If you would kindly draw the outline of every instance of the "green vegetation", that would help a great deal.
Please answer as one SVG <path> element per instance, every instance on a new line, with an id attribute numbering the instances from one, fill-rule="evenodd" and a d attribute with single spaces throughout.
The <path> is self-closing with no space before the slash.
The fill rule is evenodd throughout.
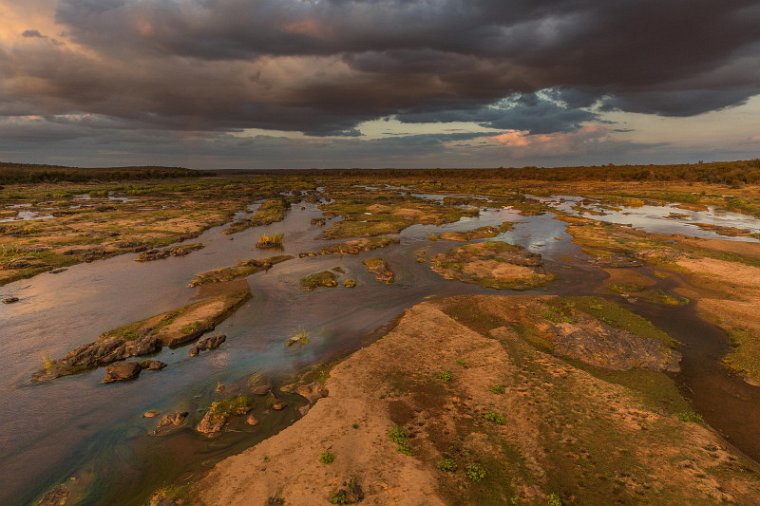
<path id="1" fill-rule="evenodd" d="M 331 452 L 329 450 L 325 450 L 320 454 L 319 458 L 319 462 L 323 464 L 329 464 L 333 463 L 335 459 L 335 455 Z"/>
<path id="2" fill-rule="evenodd" d="M 691 410 L 687 410 L 676 413 L 678 419 L 684 422 L 691 422 L 702 423 L 703 419 L 702 415 Z"/>
<path id="3" fill-rule="evenodd" d="M 301 288 L 306 291 L 311 291 L 319 287 L 325 287 L 332 288 L 337 287 L 337 277 L 332 271 L 322 271 L 317 273 L 311 274 L 301 279 L 300 282 Z"/>
<path id="4" fill-rule="evenodd" d="M 489 392 L 500 395 L 505 393 L 505 389 L 503 385 L 499 384 L 496 384 L 489 386 Z"/>
<path id="5" fill-rule="evenodd" d="M 669 347 L 673 348 L 678 346 L 678 342 L 666 333 L 644 318 L 623 308 L 611 301 L 599 297 L 580 296 L 576 297 L 565 297 L 556 299 L 548 304 L 553 310 L 572 321 L 575 311 L 581 311 L 613 327 L 629 331 L 644 339 L 653 339 L 661 342 Z"/>
<path id="6" fill-rule="evenodd" d="M 307 329 L 301 328 L 293 336 L 289 338 L 287 342 L 287 346 L 291 346 L 295 344 L 305 345 L 310 342 L 309 335 Z"/>
<path id="7" fill-rule="evenodd" d="M 282 198 L 277 198 L 264 201 L 253 214 L 250 218 L 233 223 L 225 231 L 226 234 L 232 234 L 240 232 L 252 227 L 269 225 L 283 220 L 287 211 L 290 207 L 290 202 Z"/>
<path id="8" fill-rule="evenodd" d="M 395 280 L 395 275 L 383 258 L 369 258 L 362 261 L 362 262 L 370 273 L 374 274 L 377 280 L 386 284 L 392 284 Z"/>
<path id="9" fill-rule="evenodd" d="M 217 415 L 229 416 L 236 415 L 242 415 L 248 412 L 251 408 L 251 401 L 245 394 L 239 394 L 221 400 L 212 402 L 209 410 L 212 414 Z"/>
<path id="10" fill-rule="evenodd" d="M 736 327 L 731 326 L 726 328 L 731 346 L 731 350 L 723 359 L 723 363 L 732 369 L 756 381 L 760 381 L 760 337 L 754 332 L 748 328 Z"/>
<path id="11" fill-rule="evenodd" d="M 480 482 L 486 478 L 486 471 L 483 466 L 477 463 L 472 463 L 465 466 L 465 474 L 468 480 L 475 482 Z"/>
<path id="12" fill-rule="evenodd" d="M 451 382 L 452 381 L 454 377 L 453 373 L 449 370 L 442 371 L 444 372 L 439 373 L 438 378 L 443 381 L 447 383 Z"/>
<path id="13" fill-rule="evenodd" d="M 440 471 L 447 472 L 454 472 L 458 469 L 458 465 L 455 459 L 448 457 L 444 457 L 437 462 L 436 466 Z"/>
<path id="14" fill-rule="evenodd" d="M 190 504 L 191 500 L 190 493 L 190 485 L 169 485 L 161 488 L 152 494 L 151 499 L 151 504 Z"/>
<path id="15" fill-rule="evenodd" d="M 177 167 L 166 167 L 156 166 L 134 167 L 86 168 L 81 168 L 52 165 L 43 165 L 0 162 L 0 184 L 28 184 L 74 182 L 140 180 L 211 176 L 215 174 L 211 172 L 194 170 Z"/>
<path id="16" fill-rule="evenodd" d="M 486 421 L 500 425 L 504 425 L 506 422 L 505 418 L 501 415 L 494 411 L 490 410 L 483 414 L 483 416 Z"/>
<path id="17" fill-rule="evenodd" d="M 397 445 L 397 451 L 405 455 L 414 455 L 414 450 L 407 440 L 407 436 L 405 430 L 400 426 L 396 425 L 389 431 L 388 435 L 391 440 Z"/>

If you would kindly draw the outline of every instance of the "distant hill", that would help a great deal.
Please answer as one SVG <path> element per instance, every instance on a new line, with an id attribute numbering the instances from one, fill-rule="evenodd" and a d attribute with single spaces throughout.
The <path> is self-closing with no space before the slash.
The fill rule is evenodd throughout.
<path id="1" fill-rule="evenodd" d="M 118 167 L 84 168 L 49 165 L 27 164 L 0 162 L 0 184 L 58 182 L 78 182 L 176 178 L 185 177 L 213 176 L 214 172 L 201 171 L 178 167 L 147 166 L 143 167 Z"/>

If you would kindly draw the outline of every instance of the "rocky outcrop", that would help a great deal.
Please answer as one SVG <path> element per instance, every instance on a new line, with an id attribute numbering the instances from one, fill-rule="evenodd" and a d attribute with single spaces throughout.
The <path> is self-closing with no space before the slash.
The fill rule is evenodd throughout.
<path id="1" fill-rule="evenodd" d="M 270 381 L 265 377 L 259 373 L 255 373 L 249 377 L 247 384 L 249 392 L 254 395 L 261 395 L 259 396 L 268 395 L 272 390 L 272 385 Z"/>
<path id="2" fill-rule="evenodd" d="M 202 351 L 208 351 L 213 350 L 219 347 L 226 339 L 226 335 L 222 334 L 218 334 L 220 335 L 208 336 L 200 339 L 188 352 L 189 356 L 196 356 Z"/>
<path id="3" fill-rule="evenodd" d="M 204 415 L 200 422 L 196 426 L 195 430 L 200 433 L 207 435 L 211 435 L 216 434 L 222 431 L 226 425 L 230 415 L 225 413 L 219 413 L 209 409 Z"/>
<path id="4" fill-rule="evenodd" d="M 177 310 L 159 314 L 145 320 L 124 326 L 102 334 L 95 342 L 83 345 L 70 352 L 62 358 L 47 363 L 45 368 L 33 374 L 32 380 L 37 382 L 45 381 L 99 367 L 129 358 L 152 354 L 161 350 L 163 346 L 177 346 L 196 339 L 213 328 L 250 297 L 249 285 L 243 281 L 227 284 L 227 290 L 220 294 L 204 298 Z M 146 368 L 152 369 L 161 368 L 160 363 L 147 364 Z"/>
<path id="5" fill-rule="evenodd" d="M 149 370 L 156 371 L 161 370 L 167 366 L 167 364 L 163 362 L 156 360 L 151 359 L 149 360 L 140 361 L 140 365 L 143 370 Z"/>
<path id="6" fill-rule="evenodd" d="M 326 246 L 318 250 L 300 253 L 298 257 L 309 257 L 322 256 L 334 254 L 344 254 L 357 255 L 363 252 L 385 247 L 392 244 L 396 244 L 400 243 L 400 239 L 396 237 L 375 237 L 373 238 L 366 238 L 351 240 Z"/>
<path id="7" fill-rule="evenodd" d="M 368 258 L 362 262 L 370 273 L 374 274 L 375 278 L 379 281 L 386 284 L 392 284 L 395 280 L 395 274 L 390 268 L 386 261 L 380 258 Z"/>
<path id="8" fill-rule="evenodd" d="M 161 249 L 152 249 L 139 254 L 135 259 L 135 261 L 142 262 L 148 262 L 167 258 L 171 256 L 184 256 L 194 251 L 204 248 L 205 246 L 200 243 L 195 243 L 191 244 L 183 244 Z"/>
<path id="9" fill-rule="evenodd" d="M 554 351 L 561 355 L 575 358 L 595 366 L 616 370 L 626 370 L 636 368 L 642 368 L 658 371 L 678 372 L 681 355 L 655 339 L 644 339 L 626 330 L 615 328 L 594 320 L 576 323 L 561 323 L 554 325 Z"/>
<path id="10" fill-rule="evenodd" d="M 241 261 L 234 266 L 217 269 L 196 275 L 188 284 L 189 288 L 213 283 L 219 283 L 231 281 L 238 278 L 247 277 L 261 271 L 267 271 L 274 265 L 294 258 L 289 255 L 279 255 L 261 259 L 249 259 Z"/>
<path id="11" fill-rule="evenodd" d="M 521 290 L 533 288 L 545 284 L 553 279 L 553 275 L 544 271 L 542 257 L 519 246 L 500 241 L 486 241 L 456 247 L 445 253 L 437 254 L 431 258 L 431 269 L 445 279 L 475 283 L 491 288 Z"/>
<path id="12" fill-rule="evenodd" d="M 132 380 L 138 377 L 142 369 L 139 363 L 133 362 L 121 362 L 107 367 L 102 383 L 108 383 Z"/>
<path id="13" fill-rule="evenodd" d="M 144 336 L 131 341 L 120 337 L 111 336 L 97 341 L 80 346 L 60 359 L 51 362 L 49 366 L 39 371 L 32 376 L 32 380 L 37 382 L 50 380 L 58 377 L 70 375 L 130 358 L 155 353 L 162 349 L 162 344 L 159 338 L 151 336 Z"/>
<path id="14" fill-rule="evenodd" d="M 201 420 L 195 427 L 196 431 L 205 435 L 210 436 L 217 434 L 223 430 L 227 423 L 230 417 L 237 415 L 246 415 L 251 408 L 251 406 L 247 396 L 241 394 L 218 401 L 214 401 L 206 412 Z"/>

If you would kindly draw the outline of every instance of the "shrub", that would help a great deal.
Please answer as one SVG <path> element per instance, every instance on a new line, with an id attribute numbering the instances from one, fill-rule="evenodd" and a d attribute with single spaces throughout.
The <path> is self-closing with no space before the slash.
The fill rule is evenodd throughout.
<path id="1" fill-rule="evenodd" d="M 479 482 L 486 478 L 486 471 L 481 465 L 477 463 L 469 464 L 465 467 L 465 474 L 468 479 L 473 482 Z"/>
<path id="2" fill-rule="evenodd" d="M 440 471 L 447 472 L 455 472 L 458 468 L 457 462 L 453 458 L 449 457 L 445 457 L 441 459 L 437 462 L 437 467 Z"/>
<path id="3" fill-rule="evenodd" d="M 446 370 L 446 371 L 441 372 L 438 377 L 443 381 L 448 383 L 452 381 L 453 379 L 453 374 L 450 370 Z"/>
<path id="4" fill-rule="evenodd" d="M 412 455 L 414 452 L 413 448 L 409 445 L 407 441 L 407 437 L 404 429 L 396 424 L 389 432 L 388 435 L 391 440 L 397 445 L 397 451 L 403 454 L 408 455 Z"/>
<path id="5" fill-rule="evenodd" d="M 335 459 L 335 455 L 331 452 L 328 450 L 326 450 L 321 453 L 319 458 L 319 462 L 323 464 L 329 464 L 333 463 Z"/>
<path id="6" fill-rule="evenodd" d="M 270 235 L 266 234 L 262 234 L 259 238 L 256 244 L 256 247 L 261 249 L 274 248 L 281 248 L 283 244 L 284 233 L 277 233 Z"/>
<path id="7" fill-rule="evenodd" d="M 500 425 L 504 425 L 506 421 L 504 417 L 494 411 L 490 410 L 484 414 L 485 421 L 486 420 L 493 423 L 495 423 Z"/>
<path id="8" fill-rule="evenodd" d="M 552 492 L 547 497 L 547 506 L 562 506 L 562 502 L 560 498 L 556 493 Z"/>
<path id="9" fill-rule="evenodd" d="M 505 393 L 505 389 L 503 385 L 498 384 L 494 384 L 494 385 L 489 386 L 489 392 L 490 392 L 494 394 L 503 394 Z"/>

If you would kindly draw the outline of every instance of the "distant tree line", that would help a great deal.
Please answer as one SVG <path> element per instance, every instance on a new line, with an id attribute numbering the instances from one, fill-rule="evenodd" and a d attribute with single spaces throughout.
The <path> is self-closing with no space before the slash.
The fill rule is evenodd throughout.
<path id="1" fill-rule="evenodd" d="M 548 168 L 536 167 L 506 168 L 452 169 L 429 168 L 417 169 L 363 169 L 357 168 L 345 169 L 274 170 L 233 171 L 239 173 L 276 175 L 284 172 L 291 175 L 295 174 L 344 177 L 380 176 L 434 179 L 454 179 L 459 178 L 556 181 L 672 181 L 699 182 L 730 185 L 753 184 L 760 184 L 760 159 L 753 160 L 667 165 L 624 165 L 582 166 Z M 219 175 L 228 171 L 217 171 Z"/>
<path id="2" fill-rule="evenodd" d="M 582 166 L 545 168 L 541 167 L 457 169 L 426 168 L 418 169 L 399 169 L 395 168 L 373 169 L 351 168 L 347 169 L 259 170 L 231 170 L 203 171 L 177 167 L 163 167 L 159 166 L 86 168 L 8 163 L 0 162 L 0 184 L 27 183 L 106 181 L 159 179 L 221 175 L 295 175 L 329 177 L 379 177 L 441 179 L 455 179 L 460 178 L 555 181 L 679 181 L 732 185 L 760 184 L 760 159 L 753 160 L 665 165 L 624 165 Z"/>
<path id="3" fill-rule="evenodd" d="M 163 167 L 157 166 L 135 167 L 80 168 L 49 165 L 36 165 L 0 162 L 0 184 L 15 184 L 70 182 L 164 179 L 171 178 L 209 176 L 214 172 L 200 171 L 177 167 Z"/>

